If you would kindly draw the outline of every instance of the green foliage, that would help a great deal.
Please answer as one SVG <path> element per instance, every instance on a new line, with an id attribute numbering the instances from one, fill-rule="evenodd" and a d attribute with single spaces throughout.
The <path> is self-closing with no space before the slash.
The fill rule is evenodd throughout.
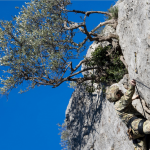
<path id="1" fill-rule="evenodd" d="M 94 83 L 105 83 L 107 85 L 111 85 L 112 83 L 119 82 L 127 72 L 127 70 L 124 65 L 120 59 L 120 55 L 121 55 L 119 51 L 112 50 L 110 46 L 106 46 L 104 47 L 100 47 L 96 48 L 94 52 L 92 52 L 91 57 L 91 62 L 90 60 L 87 64 L 86 63 L 87 67 L 98 66 L 99 68 L 100 69 L 96 69 L 92 74 L 86 76 L 93 76 L 93 80 L 91 81 L 92 83 L 88 87 L 86 84 L 86 88 L 88 92 L 93 92 L 95 90 L 93 86 L 91 86 Z M 102 92 L 105 92 L 105 89 L 102 87 L 101 87 L 104 91 Z M 99 78 L 96 78 L 97 77 Z"/>
<path id="2" fill-rule="evenodd" d="M 69 86 L 67 87 L 75 89 L 77 87 L 77 83 L 73 81 L 70 81 L 69 84 Z M 67 81 L 67 83 L 68 83 L 68 82 Z"/>
<path id="3" fill-rule="evenodd" d="M 22 7 L 19 15 L 14 17 L 12 21 L 4 21 L 0 20 L 0 64 L 2 68 L 3 74 L 0 79 L 3 86 L 0 89 L 2 94 L 8 94 L 12 89 L 17 87 L 25 82 L 25 89 L 21 89 L 19 93 L 25 92 L 36 86 L 45 85 L 51 85 L 55 87 L 59 86 L 63 82 L 69 80 L 73 76 L 66 78 L 64 81 L 66 71 L 70 67 L 69 65 L 72 60 L 79 58 L 81 52 L 87 48 L 80 43 L 78 44 L 74 42 L 74 38 L 75 34 L 74 30 L 64 30 L 64 22 L 67 22 L 67 26 L 73 24 L 68 19 L 66 8 L 70 4 L 70 0 L 31 0 L 31 2 Z M 120 77 L 114 74 L 119 71 L 115 65 L 109 66 L 113 67 L 108 69 L 104 68 L 106 76 L 104 75 L 100 76 L 100 70 L 97 70 L 90 74 L 92 78 L 91 87 L 86 89 L 91 92 L 94 91 L 93 84 L 95 83 L 113 80 L 117 81 L 117 77 Z M 92 56 L 92 60 L 86 65 L 91 66 L 99 66 L 97 67 L 105 66 L 109 59 L 106 55 L 107 47 L 103 48 L 96 49 Z M 113 7 L 108 10 L 113 16 L 113 18 L 117 18 L 118 14 L 118 8 Z M 97 33 L 101 34 L 104 27 L 100 27 Z M 122 65 L 118 63 L 118 59 L 117 57 L 111 62 L 116 61 L 118 65 Z M 76 86 L 72 81 L 70 87 Z M 96 79 L 98 75 L 99 79 Z"/>
<path id="4" fill-rule="evenodd" d="M 4 94 L 9 93 L 11 89 L 16 88 L 25 81 L 28 80 L 26 90 L 27 91 L 35 86 L 46 85 L 46 83 L 42 81 L 45 79 L 47 83 L 50 79 L 55 80 L 61 77 L 61 74 L 68 64 L 67 62 L 72 59 L 77 58 L 82 50 L 82 47 L 79 51 L 79 47 L 73 40 L 75 33 L 69 30 L 68 31 L 64 30 L 64 21 L 68 20 L 67 14 L 62 7 L 58 7 L 58 3 L 66 8 L 70 4 L 70 0 L 57 0 L 59 1 L 51 0 L 31 0 L 31 2 L 22 7 L 21 11 L 18 16 L 15 16 L 12 21 L 0 21 L 0 65 L 4 67 L 3 72 L 4 75 L 1 79 L 1 84 L 4 85 L 1 89 L 1 93 Z M 22 90 L 19 92 L 23 92 Z"/>
<path id="5" fill-rule="evenodd" d="M 106 19 L 105 17 L 105 20 L 109 20 L 113 18 L 116 19 L 118 19 L 118 7 L 114 6 L 111 6 L 108 10 L 108 12 L 112 14 L 112 17 L 108 16 L 105 15 Z"/>
<path id="6" fill-rule="evenodd" d="M 96 48 L 94 52 L 93 51 L 91 55 L 92 57 L 90 66 L 96 66 L 94 65 L 99 66 L 104 66 L 107 61 L 109 61 L 109 57 L 106 56 L 107 52 L 107 50 L 111 48 L 110 46 L 105 46 L 107 47 L 102 48 L 104 47 L 100 47 Z"/>
<path id="7" fill-rule="evenodd" d="M 120 59 L 120 55 L 118 51 L 114 51 L 109 55 L 107 54 L 111 52 L 111 47 L 109 46 L 105 46 L 107 47 L 102 48 L 104 47 L 98 47 L 92 54 L 92 61 L 94 64 L 95 65 L 102 67 L 103 72 L 104 70 L 105 75 L 103 76 L 101 76 L 100 81 L 102 82 L 106 82 L 108 84 L 114 82 L 119 82 L 119 80 L 121 80 L 123 76 L 127 73 L 127 71 L 124 65 Z"/>
<path id="8" fill-rule="evenodd" d="M 91 93 L 95 91 L 95 88 L 92 86 L 87 86 L 86 89 L 87 92 Z"/>
<path id="9" fill-rule="evenodd" d="M 98 90 L 98 87 L 94 87 L 94 80 L 89 81 L 91 82 L 82 83 L 82 84 L 85 88 L 88 93 L 93 93 L 97 88 Z"/>
<path id="10" fill-rule="evenodd" d="M 61 125 L 59 124 L 57 125 L 61 128 L 59 128 L 60 132 L 59 135 L 61 135 L 61 143 L 60 143 L 62 148 L 64 148 L 61 150 L 71 150 L 69 138 L 69 132 L 67 130 L 66 121 L 63 121 L 65 122 Z"/>

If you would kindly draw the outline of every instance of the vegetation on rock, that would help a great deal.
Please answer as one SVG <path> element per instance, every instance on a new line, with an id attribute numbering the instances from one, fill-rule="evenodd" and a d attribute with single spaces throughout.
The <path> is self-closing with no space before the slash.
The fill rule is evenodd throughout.
<path id="1" fill-rule="evenodd" d="M 87 40 L 100 42 L 107 41 L 112 43 L 112 39 L 118 39 L 118 35 L 114 34 L 110 34 L 107 36 L 100 36 L 96 31 L 103 26 L 108 25 L 115 25 L 113 26 L 115 29 L 117 22 L 113 11 L 108 12 L 98 11 L 90 11 L 68 10 L 67 7 L 71 2 L 68 0 L 31 0 L 31 3 L 26 3 L 26 7 L 23 6 L 19 15 L 14 17 L 12 21 L 0 21 L 0 49 L 1 47 L 0 56 L 0 61 L 1 69 L 3 72 L 1 78 L 1 93 L 4 94 L 9 94 L 12 89 L 16 88 L 26 82 L 26 89 L 21 90 L 20 93 L 27 91 L 36 86 L 45 85 L 49 85 L 55 88 L 64 82 L 69 81 L 73 81 L 78 84 L 88 80 L 93 80 L 93 77 L 77 77 L 77 75 L 88 70 L 97 69 L 97 66 L 90 67 L 80 71 L 78 71 L 82 64 L 86 63 L 87 59 L 84 59 L 77 65 L 73 68 L 73 59 L 78 59 L 81 54 L 81 52 L 85 50 Z M 90 31 L 87 30 L 86 18 L 94 13 L 109 15 L 111 19 L 104 22 L 98 24 L 95 28 Z M 82 23 L 78 23 L 68 20 L 68 13 L 76 13 L 84 15 L 84 19 Z M 86 35 L 85 39 L 79 43 L 75 43 L 74 38 L 76 29 Z M 104 80 L 105 76 L 100 79 Z"/>
<path id="2" fill-rule="evenodd" d="M 70 145 L 69 137 L 69 133 L 67 129 L 66 121 L 63 121 L 65 122 L 61 125 L 59 124 L 57 125 L 61 128 L 59 128 L 60 132 L 59 135 L 61 135 L 61 143 L 60 144 L 62 148 L 62 150 L 71 150 Z"/>
<path id="3" fill-rule="evenodd" d="M 90 84 L 88 83 L 85 84 L 87 91 L 91 93 L 92 91 L 93 93 L 95 89 L 93 86 L 94 83 L 103 83 L 106 85 L 110 85 L 114 83 L 118 82 L 122 79 L 124 75 L 128 73 L 126 68 L 122 61 L 121 62 L 120 57 L 122 54 L 119 50 L 115 50 L 110 46 L 101 47 L 99 46 L 92 52 L 90 61 L 89 61 L 85 64 L 87 68 L 89 67 L 96 66 L 99 68 L 89 72 L 87 72 L 87 74 L 83 76 L 88 77 L 88 76 L 92 77 L 91 83 Z"/>
<path id="4" fill-rule="evenodd" d="M 111 7 L 108 12 L 98 11 L 90 11 L 68 10 L 67 6 L 71 4 L 69 0 L 31 0 L 31 2 L 26 4 L 21 10 L 20 14 L 12 19 L 12 21 L 0 21 L 0 65 L 3 72 L 0 79 L 3 86 L 1 88 L 1 94 L 9 94 L 11 90 L 26 82 L 26 89 L 20 91 L 20 93 L 25 92 L 36 86 L 49 85 L 55 88 L 64 82 L 71 81 L 73 87 L 75 84 L 85 84 L 87 91 L 92 92 L 95 90 L 93 83 L 104 83 L 109 84 L 119 81 L 127 71 L 120 59 L 121 52 L 118 51 L 109 46 L 96 48 L 90 58 L 86 58 L 81 61 L 73 69 L 73 59 L 78 59 L 81 54 L 86 48 L 86 43 L 88 40 L 92 41 L 101 42 L 108 41 L 112 46 L 113 39 L 118 39 L 118 35 L 110 33 L 109 35 L 105 36 L 104 35 L 100 36 L 100 33 L 105 25 L 110 25 L 115 29 L 116 29 L 118 14 L 118 9 L 115 7 Z M 86 18 L 95 13 L 107 15 L 107 21 L 98 24 L 95 28 L 90 31 L 87 30 Z M 69 134 L 66 127 L 66 123 L 61 125 L 61 144 L 64 149 L 70 149 L 69 144 Z M 76 13 L 84 15 L 83 22 L 79 23 L 68 20 L 68 13 Z M 76 34 L 75 30 L 77 30 L 86 35 L 85 39 L 79 43 L 74 42 L 74 37 Z M 76 76 L 84 72 L 89 72 L 82 77 Z M 86 66 L 83 70 L 78 71 L 82 64 Z M 90 87 L 89 85 L 87 81 L 91 82 Z"/>
<path id="5" fill-rule="evenodd" d="M 116 19 L 118 19 L 118 7 L 114 6 L 111 6 L 108 10 L 108 12 L 112 14 L 112 16 L 106 16 L 106 20 L 109 20 L 113 18 Z"/>

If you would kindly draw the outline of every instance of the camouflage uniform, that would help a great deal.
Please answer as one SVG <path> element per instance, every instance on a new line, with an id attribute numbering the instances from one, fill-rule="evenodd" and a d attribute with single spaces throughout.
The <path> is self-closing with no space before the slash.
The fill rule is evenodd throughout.
<path id="1" fill-rule="evenodd" d="M 133 134 L 132 139 L 136 139 L 141 137 L 141 141 L 140 140 L 137 145 L 137 143 L 134 144 L 135 150 L 144 150 L 146 149 L 145 138 L 142 138 L 142 137 L 146 136 L 144 134 L 140 134 L 138 130 L 138 125 L 141 120 L 142 116 L 132 105 L 132 97 L 135 91 L 135 86 L 131 85 L 130 86 L 126 93 L 119 99 L 117 95 L 116 94 L 119 90 L 118 86 L 114 85 L 107 89 L 106 94 L 106 98 L 111 102 L 115 102 L 115 109 L 117 112 L 117 113 L 124 123 L 127 125 L 128 121 L 133 117 L 139 117 L 139 119 L 135 119 L 131 124 L 132 128 L 130 128 L 130 130 L 132 133 Z M 143 127 L 143 132 L 146 134 L 150 134 L 150 121 L 148 120 L 144 122 Z"/>

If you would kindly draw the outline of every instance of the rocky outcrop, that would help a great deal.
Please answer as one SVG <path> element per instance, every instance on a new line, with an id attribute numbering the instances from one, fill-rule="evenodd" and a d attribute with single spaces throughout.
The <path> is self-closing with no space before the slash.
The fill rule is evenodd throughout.
<path id="1" fill-rule="evenodd" d="M 118 24 L 117 29 L 116 31 L 119 36 L 119 41 L 125 60 L 128 65 L 128 67 L 129 77 L 132 79 L 136 79 L 137 81 L 137 86 L 139 90 L 140 94 L 150 107 L 150 99 L 149 101 L 150 95 L 150 1 L 148 0 L 140 0 L 142 1 L 136 0 L 122 0 L 117 3 L 119 11 Z"/>
<path id="2" fill-rule="evenodd" d="M 128 140 L 126 133 L 127 128 L 126 127 L 118 117 L 114 109 L 114 108 L 113 104 L 104 99 L 103 95 L 101 91 L 98 92 L 100 93 L 90 95 L 86 92 L 85 91 L 84 87 L 80 86 L 78 86 L 72 95 L 67 109 L 66 114 L 67 127 L 70 132 L 71 150 L 125 150 L 132 150 L 133 148 L 132 142 Z"/>
<path id="3" fill-rule="evenodd" d="M 83 86 L 78 86 L 72 95 L 67 108 L 66 113 L 66 121 L 68 130 L 70 134 L 71 150 L 133 150 L 133 143 L 128 138 L 126 134 L 127 128 L 123 122 L 119 118 L 116 113 L 114 109 L 114 105 L 106 100 L 103 95 L 102 89 L 90 94 L 85 90 Z M 119 0 L 116 4 L 119 10 L 118 26 L 115 32 L 110 26 L 106 26 L 103 34 L 107 35 L 107 34 L 116 32 L 119 36 L 119 44 L 122 50 L 123 55 L 126 63 L 128 67 L 128 71 L 129 75 L 125 75 L 123 79 L 117 84 L 124 92 L 126 91 L 125 87 L 128 86 L 129 79 L 137 79 L 137 84 L 138 90 L 141 96 L 146 102 L 150 108 L 150 99 L 149 101 L 150 93 L 150 80 L 149 76 L 150 66 L 150 2 L 147 0 L 138 1 L 140 0 Z M 89 48 L 87 54 L 88 58 L 93 50 L 99 45 L 105 46 L 109 44 L 108 42 L 98 43 L 94 42 Z M 142 114 L 143 112 L 142 107 L 139 100 L 135 100 L 133 104 Z M 149 113 L 145 115 L 149 120 Z M 82 66 L 83 69 L 85 66 Z"/>

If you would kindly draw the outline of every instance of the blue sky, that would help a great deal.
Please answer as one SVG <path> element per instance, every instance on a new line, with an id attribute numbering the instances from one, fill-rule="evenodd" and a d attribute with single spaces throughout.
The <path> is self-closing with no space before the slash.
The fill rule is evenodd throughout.
<path id="1" fill-rule="evenodd" d="M 43 86 L 37 87 L 27 92 L 22 94 L 18 94 L 19 89 L 14 89 L 10 94 L 8 99 L 4 96 L 0 96 L 0 150 L 61 150 L 59 132 L 57 124 L 58 123 L 62 124 L 65 118 L 65 112 L 70 99 L 72 94 L 74 90 L 67 87 L 69 85 L 65 83 L 54 89 L 49 86 Z M 87 0 L 81 1 L 74 0 L 69 8 L 72 9 L 82 10 L 86 11 L 91 10 L 107 11 L 111 4 L 115 4 L 115 0 L 107 1 L 102 0 L 91 1 Z M 20 0 L 12 1 L 14 0 L 8 0 L 4 1 L 0 0 L 0 20 L 11 20 L 11 16 L 17 15 L 19 10 L 14 8 L 15 6 L 22 7 L 26 1 Z M 104 16 L 99 14 L 100 15 L 92 15 L 87 19 L 88 26 L 89 31 L 96 26 L 100 22 L 104 21 Z M 68 17 L 74 21 L 78 21 L 77 17 L 71 13 Z M 80 36 L 75 39 L 78 41 L 82 41 L 83 37 L 84 36 Z M 84 55 L 86 54 L 86 50 L 83 54 Z"/>

